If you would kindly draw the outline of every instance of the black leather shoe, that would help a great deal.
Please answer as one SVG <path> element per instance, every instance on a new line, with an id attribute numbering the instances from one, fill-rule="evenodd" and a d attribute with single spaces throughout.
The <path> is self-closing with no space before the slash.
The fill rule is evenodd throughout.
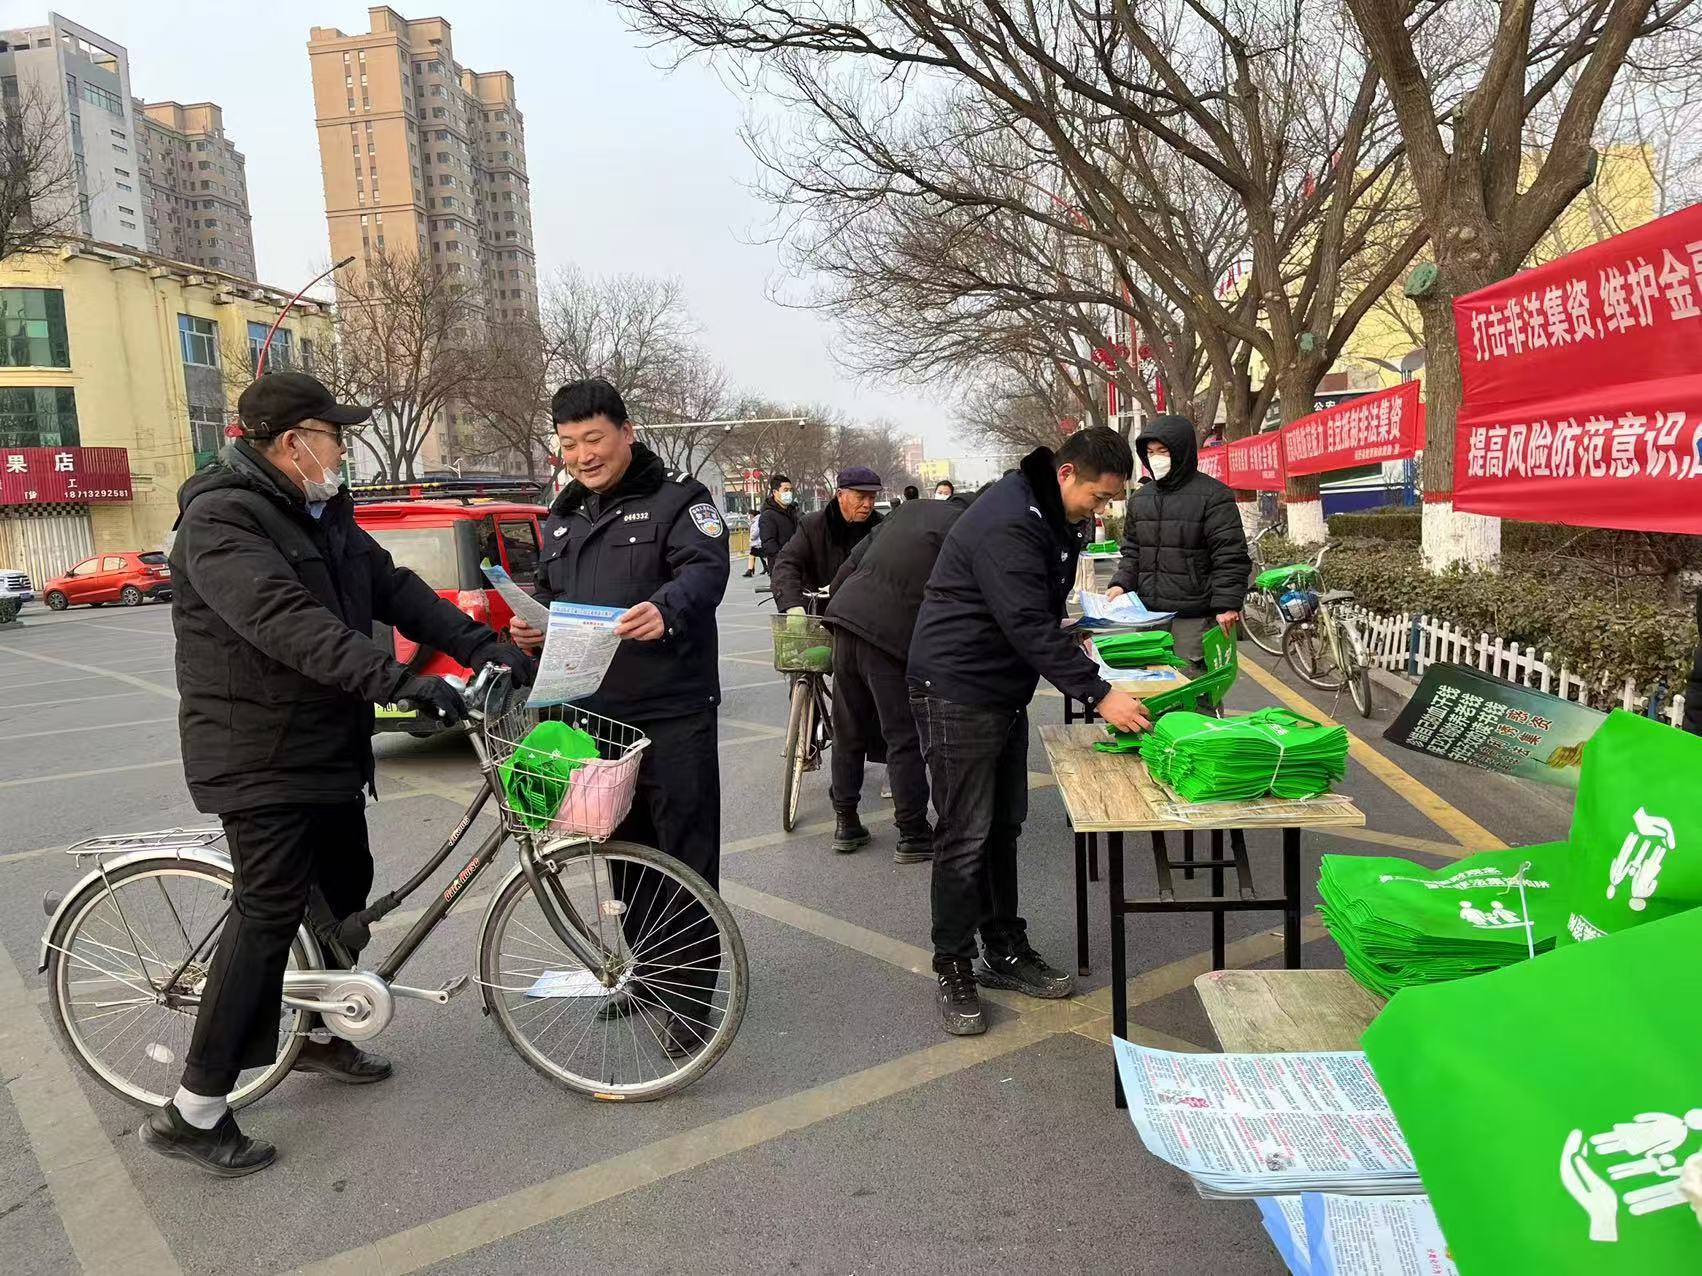
<path id="1" fill-rule="evenodd" d="M 695 1026 L 679 1015 L 669 1014 L 667 1025 L 661 1035 L 661 1045 L 664 1052 L 670 1059 L 687 1059 L 701 1050 L 705 1043 Z"/>
<path id="2" fill-rule="evenodd" d="M 836 813 L 836 826 L 831 849 L 839 853 L 851 853 L 868 843 L 871 836 L 867 828 L 862 825 L 856 811 Z"/>
<path id="3" fill-rule="evenodd" d="M 901 834 L 893 859 L 895 864 L 909 864 L 933 861 L 934 853 L 932 835 L 910 836 Z"/>
<path id="4" fill-rule="evenodd" d="M 223 1177 L 241 1177 L 264 1169 L 274 1161 L 277 1153 L 273 1145 L 243 1135 L 228 1109 L 215 1126 L 206 1131 L 190 1125 L 171 1102 L 150 1115 L 137 1130 L 143 1145 L 162 1155 L 187 1160 L 209 1173 Z"/>
<path id="5" fill-rule="evenodd" d="M 305 1044 L 292 1069 L 296 1072 L 321 1074 L 342 1083 L 354 1085 L 375 1083 L 391 1076 L 393 1071 L 391 1063 L 381 1056 L 365 1052 L 346 1039 L 334 1038 L 330 1043 L 321 1044 L 310 1040 Z"/>

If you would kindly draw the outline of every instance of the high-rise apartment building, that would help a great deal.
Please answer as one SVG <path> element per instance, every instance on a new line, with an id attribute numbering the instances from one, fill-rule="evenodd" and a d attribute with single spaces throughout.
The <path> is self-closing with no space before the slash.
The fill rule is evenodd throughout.
<path id="1" fill-rule="evenodd" d="M 535 316 L 538 304 L 523 117 L 517 106 L 513 77 L 505 71 L 475 72 L 454 61 L 450 24 L 438 17 L 410 21 L 387 6 L 369 8 L 369 32 L 350 35 L 334 28 L 313 27 L 308 44 L 332 259 L 417 253 L 482 293 L 485 321 L 494 325 Z"/>
<path id="2" fill-rule="evenodd" d="M 139 169 L 143 178 L 148 252 L 253 280 L 257 275 L 247 190 L 245 157 L 225 135 L 221 107 L 211 102 L 187 104 L 170 101 L 135 104 Z"/>
<path id="3" fill-rule="evenodd" d="M 243 156 L 224 135 L 221 109 L 215 104 L 144 103 L 133 98 L 126 48 L 55 13 L 45 26 L 0 31 L 0 88 L 9 104 L 29 95 L 46 100 L 74 161 L 76 185 L 64 198 L 77 204 L 73 232 L 103 243 L 139 250 L 253 280 L 256 272 Z"/>
<path id="4" fill-rule="evenodd" d="M 76 233 L 110 244 L 146 249 L 145 202 L 136 149 L 137 143 L 127 53 L 124 47 L 57 14 L 49 14 L 48 25 L 0 31 L 0 91 L 9 102 L 33 98 L 47 103 L 64 145 L 71 150 L 76 170 L 75 186 L 63 198 L 77 204 Z M 36 210 L 43 219 L 61 214 L 62 208 Z"/>

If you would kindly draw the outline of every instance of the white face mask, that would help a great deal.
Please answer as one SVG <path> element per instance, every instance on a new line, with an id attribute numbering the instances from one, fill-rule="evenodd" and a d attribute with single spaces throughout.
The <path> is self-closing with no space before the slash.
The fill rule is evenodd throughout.
<path id="1" fill-rule="evenodd" d="M 951 499 L 951 493 L 941 492 L 936 492 L 934 495 L 934 499 L 943 501 Z"/>
<path id="2" fill-rule="evenodd" d="M 1171 469 L 1171 458 L 1167 455 L 1148 455 L 1147 460 L 1147 466 L 1155 480 L 1161 480 L 1168 475 Z"/>
<path id="3" fill-rule="evenodd" d="M 794 492 L 790 490 L 782 490 L 776 494 L 778 502 L 784 506 L 788 506 L 792 504 L 794 499 Z"/>
<path id="4" fill-rule="evenodd" d="M 328 472 L 315 460 L 315 464 L 320 467 L 322 477 L 318 480 L 310 479 L 302 469 L 300 463 L 292 456 L 291 461 L 303 483 L 305 500 L 310 504 L 321 503 L 328 501 L 337 495 L 342 485 L 341 475 Z"/>

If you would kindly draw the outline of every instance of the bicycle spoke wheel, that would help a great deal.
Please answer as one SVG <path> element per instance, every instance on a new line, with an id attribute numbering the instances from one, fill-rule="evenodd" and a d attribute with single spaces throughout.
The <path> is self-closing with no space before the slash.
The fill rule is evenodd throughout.
<path id="1" fill-rule="evenodd" d="M 534 1069 L 579 1093 L 603 1100 L 643 1101 L 669 1095 L 699 1078 L 721 1057 L 737 1032 L 747 999 L 748 973 L 744 948 L 731 912 L 702 877 L 661 852 L 631 844 L 611 843 L 595 848 L 573 845 L 541 857 L 541 871 L 554 875 L 591 947 L 607 954 L 599 970 L 588 969 L 557 936 L 524 875 L 513 876 L 491 907 L 480 941 L 480 971 L 485 1003 L 513 1045 Z"/>
<path id="2" fill-rule="evenodd" d="M 159 1107 L 176 1092 L 188 1052 L 199 1002 L 230 901 L 230 878 L 224 870 L 173 857 L 129 864 L 92 883 L 73 902 L 51 942 L 48 977 L 54 1024 L 78 1059 L 109 1090 L 140 1107 Z M 235 1107 L 258 1099 L 287 1074 L 300 1048 L 305 1013 L 280 1005 L 279 1055 L 270 1066 L 243 1071 L 230 1100 Z M 301 969 L 317 963 L 299 934 L 288 958 L 288 968 Z M 192 952 L 196 954 L 176 981 L 166 982 Z"/>
<path id="3" fill-rule="evenodd" d="M 1328 652 L 1328 645 L 1313 624 L 1295 624 L 1290 626 L 1283 636 L 1283 656 L 1303 680 L 1323 690 L 1338 690 L 1342 684 L 1339 672 Z"/>
<path id="4" fill-rule="evenodd" d="M 1281 657 L 1283 653 L 1282 641 L 1284 622 L 1271 594 L 1263 590 L 1253 590 L 1247 596 L 1242 607 L 1242 629 L 1255 645 L 1272 656 Z"/>
<path id="5" fill-rule="evenodd" d="M 1364 718 L 1373 717 L 1373 705 L 1369 661 L 1356 626 L 1352 622 L 1343 620 L 1340 635 L 1346 667 L 1346 682 L 1355 705 Z"/>
<path id="6" fill-rule="evenodd" d="M 813 727 L 814 703 L 806 679 L 799 677 L 793 683 L 783 759 L 782 830 L 790 833 L 795 826 L 803 776 L 807 768 Z"/>

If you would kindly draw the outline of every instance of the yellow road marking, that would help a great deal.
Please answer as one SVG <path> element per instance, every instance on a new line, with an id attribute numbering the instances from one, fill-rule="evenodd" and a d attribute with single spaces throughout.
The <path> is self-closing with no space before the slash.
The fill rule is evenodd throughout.
<path id="1" fill-rule="evenodd" d="M 1506 848 L 1506 844 L 1468 816 L 1348 729 L 1350 755 L 1383 783 L 1462 845 L 1474 851 Z M 1326 725 L 1338 725 L 1332 718 L 1254 660 L 1241 661 L 1240 667 L 1267 691 L 1292 709 Z"/>

